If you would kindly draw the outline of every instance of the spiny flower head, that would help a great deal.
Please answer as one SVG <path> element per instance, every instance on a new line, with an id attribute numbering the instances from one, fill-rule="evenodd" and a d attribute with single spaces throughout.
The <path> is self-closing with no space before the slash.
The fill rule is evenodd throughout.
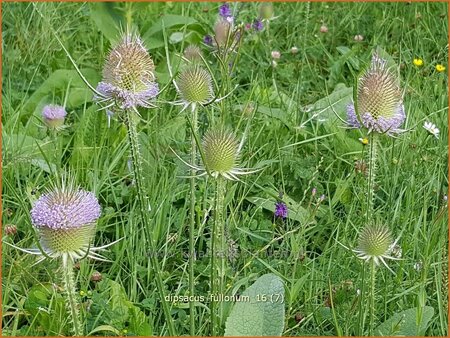
<path id="1" fill-rule="evenodd" d="M 202 53 L 200 49 L 197 45 L 189 45 L 184 51 L 183 55 L 185 59 L 186 59 L 191 62 L 195 63 L 196 62 L 200 62 L 202 59 Z"/>
<path id="2" fill-rule="evenodd" d="M 95 233 L 95 223 L 100 216 L 101 210 L 97 199 L 93 193 L 75 188 L 70 184 L 68 184 L 44 194 L 36 201 L 31 211 L 31 220 L 33 225 L 38 229 L 41 240 L 41 244 L 44 249 L 50 256 L 55 257 L 64 254 L 68 254 L 74 258 L 79 258 L 83 257 Z"/>
<path id="3" fill-rule="evenodd" d="M 227 19 L 220 18 L 216 23 L 214 27 L 215 39 L 215 41 L 219 47 L 223 47 L 227 44 L 229 37 L 231 41 L 231 36 L 232 23 L 226 20 Z"/>
<path id="4" fill-rule="evenodd" d="M 353 103 L 347 106 L 347 117 L 349 126 L 358 128 L 362 125 L 371 131 L 382 133 L 386 133 L 390 135 L 400 132 L 399 128 L 406 118 L 404 110 L 401 93 L 397 77 L 388 69 L 386 60 L 382 59 L 376 54 L 372 58 L 371 66 L 368 69 L 358 81 L 357 96 L 357 112 Z"/>
<path id="5" fill-rule="evenodd" d="M 264 20 L 269 20 L 273 18 L 274 12 L 273 4 L 271 3 L 265 2 L 261 4 L 259 8 L 259 16 Z"/>
<path id="6" fill-rule="evenodd" d="M 127 109 L 139 107 L 150 107 L 151 105 L 149 101 L 159 93 L 159 89 L 155 79 L 154 71 L 155 67 L 153 61 L 144 45 L 142 41 L 138 36 L 131 34 L 126 34 L 122 39 L 109 53 L 103 70 L 103 78 L 97 87 L 97 91 L 105 97 L 103 98 L 94 97 L 98 102 L 109 101 L 113 101 L 121 109 Z"/>
<path id="7" fill-rule="evenodd" d="M 100 206 L 97 199 L 93 193 L 78 189 L 74 189 L 70 187 L 64 187 L 54 190 L 42 195 L 35 203 L 31 211 L 31 217 L 32 223 L 37 229 L 48 228 L 55 230 L 77 228 L 92 224 L 100 217 Z"/>
<path id="8" fill-rule="evenodd" d="M 67 113 L 64 107 L 57 105 L 50 104 L 45 106 L 42 111 L 42 116 L 44 121 L 48 127 L 54 129 L 58 129 L 62 127 Z"/>
<path id="9" fill-rule="evenodd" d="M 377 224 L 375 225 L 368 225 L 363 228 L 359 235 L 358 242 L 358 247 L 354 251 L 358 257 L 367 261 L 373 260 L 378 265 L 380 261 L 390 270 L 384 259 L 396 259 L 393 257 L 389 256 L 397 241 L 394 242 L 390 230 L 385 225 Z"/>
<path id="10" fill-rule="evenodd" d="M 186 165 L 195 170 L 200 172 L 196 177 L 200 177 L 208 174 L 214 178 L 218 178 L 220 176 L 230 180 L 239 180 L 238 176 L 249 174 L 259 171 L 260 169 L 253 170 L 245 168 L 239 168 L 238 165 L 240 149 L 241 145 L 236 138 L 233 133 L 221 128 L 216 129 L 211 129 L 206 132 L 202 144 L 202 154 L 203 166 L 195 166 L 186 162 L 174 152 L 177 157 Z"/>
<path id="11" fill-rule="evenodd" d="M 234 135 L 231 133 L 222 129 L 215 130 L 209 130 L 205 135 L 203 141 L 203 147 L 205 159 L 205 165 L 215 176 L 222 175 L 226 176 L 229 173 L 235 168 L 239 153 L 238 149 L 239 145 Z"/>
<path id="12" fill-rule="evenodd" d="M 184 69 L 179 75 L 177 80 L 178 90 L 180 96 L 183 101 L 188 104 L 205 104 L 212 99 L 213 95 L 212 80 L 211 76 L 208 71 L 203 68 L 199 66 L 195 66 L 188 68 Z"/>

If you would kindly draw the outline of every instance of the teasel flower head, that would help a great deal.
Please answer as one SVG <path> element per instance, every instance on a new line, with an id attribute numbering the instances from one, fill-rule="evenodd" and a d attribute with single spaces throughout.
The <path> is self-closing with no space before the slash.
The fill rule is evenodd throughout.
<path id="1" fill-rule="evenodd" d="M 268 20 L 272 19 L 274 15 L 274 11 L 273 4 L 268 2 L 264 2 L 263 4 L 262 2 L 259 8 L 259 17 L 264 20 Z"/>
<path id="2" fill-rule="evenodd" d="M 186 60 L 193 63 L 201 62 L 202 60 L 202 53 L 200 48 L 196 45 L 189 45 L 184 51 L 183 55 Z"/>
<path id="3" fill-rule="evenodd" d="M 241 145 L 233 133 L 223 128 L 216 129 L 211 129 L 206 132 L 202 142 L 201 151 L 203 155 L 202 158 L 204 167 L 194 166 L 186 162 L 176 155 L 184 164 L 201 173 L 197 175 L 199 177 L 208 174 L 214 178 L 222 177 L 231 180 L 239 180 L 238 176 L 249 174 L 259 171 L 260 169 L 253 170 L 246 168 L 239 168 L 240 153 Z"/>
<path id="4" fill-rule="evenodd" d="M 214 96 L 212 84 L 212 79 L 210 73 L 205 69 L 197 65 L 181 70 L 176 81 L 180 98 L 187 105 L 194 105 L 198 104 L 203 105 L 209 102 Z"/>
<path id="5" fill-rule="evenodd" d="M 39 262 L 47 258 L 55 258 L 62 257 L 64 265 L 69 258 L 72 261 L 86 257 L 99 260 L 106 260 L 100 255 L 94 252 L 103 249 L 117 242 L 114 242 L 102 247 L 90 247 L 95 233 L 95 225 L 101 213 L 101 208 L 97 199 L 93 193 L 75 187 L 71 181 L 66 181 L 58 187 L 54 187 L 50 190 L 42 195 L 34 204 L 30 213 L 32 225 L 37 229 L 39 235 L 42 251 L 38 249 L 23 249 L 13 246 L 16 248 L 27 253 L 45 256 L 39 260 Z"/>
<path id="6" fill-rule="evenodd" d="M 59 130 L 63 127 L 65 118 L 67 114 L 67 113 L 64 107 L 56 105 L 50 104 L 51 105 L 47 105 L 43 108 L 42 113 L 43 120 L 47 126 L 51 129 Z"/>
<path id="7" fill-rule="evenodd" d="M 231 37 L 232 23 L 226 20 L 227 19 L 220 18 L 216 23 L 214 27 L 215 39 L 216 44 L 220 47 L 224 47 L 227 43 L 229 38 L 231 39 Z"/>
<path id="8" fill-rule="evenodd" d="M 398 239 L 394 241 L 390 230 L 385 225 L 379 224 L 368 225 L 363 228 L 359 235 L 358 242 L 358 247 L 354 251 L 358 257 L 366 261 L 373 261 L 377 266 L 381 261 L 392 273 L 393 271 L 388 266 L 385 261 L 385 259 L 391 259 L 396 260 L 397 258 L 391 256 L 392 251 L 396 246 Z"/>
<path id="9" fill-rule="evenodd" d="M 152 59 L 140 38 L 134 34 L 125 34 L 120 41 L 110 52 L 107 57 L 103 72 L 103 79 L 98 85 L 96 89 L 103 97 L 94 96 L 94 99 L 100 103 L 108 102 L 108 107 L 116 106 L 120 109 L 132 109 L 136 110 L 137 107 L 153 107 L 150 101 L 158 95 L 159 91 L 158 85 L 155 81 L 154 71 L 155 67 Z"/>
<path id="10" fill-rule="evenodd" d="M 401 132 L 400 126 L 402 125 L 406 117 L 403 104 L 402 96 L 398 79 L 388 68 L 386 60 L 382 59 L 376 54 L 373 55 L 371 65 L 358 81 L 357 96 L 357 104 L 356 109 L 354 103 L 347 105 L 347 122 L 350 127 L 359 128 L 363 126 L 373 132 L 384 133 L 391 135 Z"/>

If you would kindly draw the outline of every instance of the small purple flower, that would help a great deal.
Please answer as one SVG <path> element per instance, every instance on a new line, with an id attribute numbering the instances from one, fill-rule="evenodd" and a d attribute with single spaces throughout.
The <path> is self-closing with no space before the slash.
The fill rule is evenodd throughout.
<path id="1" fill-rule="evenodd" d="M 319 202 L 321 202 L 325 200 L 325 195 L 322 194 L 319 199 Z"/>
<path id="2" fill-rule="evenodd" d="M 253 23 L 253 27 L 255 31 L 259 31 L 258 32 L 263 30 L 264 26 L 263 21 L 259 19 L 255 19 L 255 21 Z"/>
<path id="3" fill-rule="evenodd" d="M 287 205 L 283 202 L 276 202 L 275 207 L 275 214 L 274 212 L 275 217 L 284 219 L 286 218 L 288 214 L 288 210 Z"/>
<path id="4" fill-rule="evenodd" d="M 64 107 L 56 105 L 50 104 L 51 105 L 47 105 L 43 108 L 42 113 L 43 119 L 47 126 L 51 128 L 57 129 L 63 125 L 64 124 L 64 120 L 67 114 L 67 113 Z"/>
<path id="5" fill-rule="evenodd" d="M 219 15 L 224 18 L 232 17 L 232 14 L 231 9 L 230 9 L 228 4 L 226 3 L 219 7 Z"/>
<path id="6" fill-rule="evenodd" d="M 213 42 L 213 40 L 211 36 L 209 35 L 205 35 L 203 39 L 203 42 L 207 45 L 212 46 Z"/>
<path id="7" fill-rule="evenodd" d="M 317 192 L 317 189 L 315 188 L 313 188 L 311 192 L 312 196 L 315 196 Z"/>

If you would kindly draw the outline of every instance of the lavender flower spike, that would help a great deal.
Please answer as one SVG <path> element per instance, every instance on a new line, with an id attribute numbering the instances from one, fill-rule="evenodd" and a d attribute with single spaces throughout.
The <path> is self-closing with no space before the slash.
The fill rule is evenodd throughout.
<path id="1" fill-rule="evenodd" d="M 347 121 L 349 126 L 355 128 L 359 128 L 363 126 L 371 131 L 391 135 L 401 132 L 400 128 L 406 117 L 400 88 L 398 78 L 388 69 L 386 60 L 382 59 L 375 53 L 369 68 L 358 81 L 357 98 L 357 112 L 353 103 L 347 106 Z"/>
<path id="2" fill-rule="evenodd" d="M 107 101 L 111 105 L 117 105 L 119 109 L 135 109 L 138 107 L 152 107 L 150 100 L 156 97 L 159 93 L 159 89 L 158 85 L 155 81 L 154 69 L 155 69 L 153 61 L 139 36 L 127 34 L 122 39 L 110 52 L 107 58 L 103 71 L 103 78 L 97 87 L 97 91 L 101 93 L 106 99 L 94 97 L 95 100 L 100 103 Z"/>

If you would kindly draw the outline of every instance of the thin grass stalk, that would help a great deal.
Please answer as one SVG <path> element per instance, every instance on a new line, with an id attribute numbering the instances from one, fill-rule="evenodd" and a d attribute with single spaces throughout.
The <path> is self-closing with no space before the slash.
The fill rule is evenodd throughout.
<path id="1" fill-rule="evenodd" d="M 137 232 L 134 234 L 144 235 L 144 242 L 148 243 L 150 250 L 150 261 L 156 283 L 157 289 L 159 295 L 170 336 L 174 336 L 176 335 L 173 322 L 167 302 L 165 300 L 164 284 L 161 278 L 161 270 L 159 266 L 158 258 L 155 250 L 156 246 L 151 235 L 146 236 L 151 227 L 148 216 L 150 208 L 147 195 L 144 189 L 144 180 L 142 170 L 142 159 L 139 150 L 139 144 L 136 123 L 133 119 L 133 112 L 127 109 L 124 113 L 125 120 L 132 161 L 132 169 L 138 198 L 139 208 L 138 208 L 141 221 L 144 230 L 141 234 Z"/>
<path id="2" fill-rule="evenodd" d="M 195 260 L 195 250 L 194 246 L 195 242 L 194 233 L 195 235 L 195 211 L 196 199 L 195 195 L 196 187 L 196 180 L 195 176 L 196 172 L 193 168 L 191 171 L 190 188 L 190 215 L 189 238 L 189 290 L 190 296 L 195 296 L 195 290 L 194 270 Z M 192 119 L 191 152 L 191 164 L 194 168 L 197 164 L 197 146 L 195 136 L 198 130 L 198 113 L 195 105 L 192 105 Z M 195 336 L 195 302 L 189 302 L 190 314 L 190 335 Z"/>
<path id="3" fill-rule="evenodd" d="M 71 258 L 66 256 L 62 260 L 62 273 L 63 277 L 62 280 L 65 292 L 64 293 L 66 297 L 66 306 L 69 318 L 69 320 L 72 324 L 72 332 L 74 336 L 83 336 L 83 330 L 80 318 L 79 309 L 79 303 L 77 297 L 75 281 L 73 267 L 73 262 Z"/>

